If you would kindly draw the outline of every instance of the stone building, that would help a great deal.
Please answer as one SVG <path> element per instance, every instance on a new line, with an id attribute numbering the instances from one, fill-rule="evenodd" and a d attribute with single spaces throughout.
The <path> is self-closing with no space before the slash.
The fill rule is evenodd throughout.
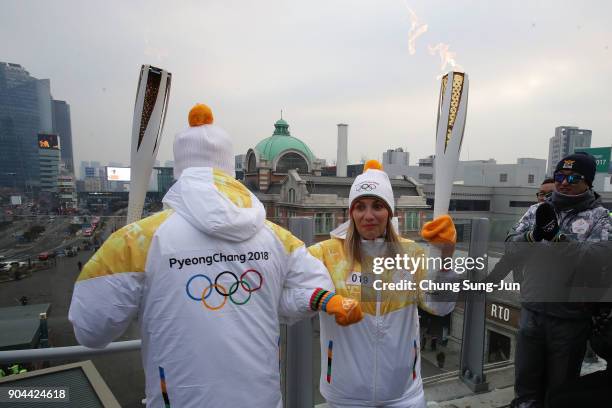
<path id="1" fill-rule="evenodd" d="M 321 176 L 321 172 L 325 164 L 324 160 L 318 159 L 306 143 L 290 134 L 288 122 L 280 118 L 275 124 L 275 129 L 273 135 L 264 139 L 248 150 L 245 156 L 243 183 L 260 199 L 266 208 L 267 217 L 281 225 L 287 225 L 287 218 L 298 216 L 309 216 L 315 218 L 315 241 L 328 239 L 330 231 L 348 219 L 348 196 L 354 177 Z M 428 209 L 425 196 L 420 186 L 408 179 L 395 179 L 391 181 L 396 199 L 396 214 L 400 232 L 407 236 L 416 237 L 425 216 L 424 211 Z"/>

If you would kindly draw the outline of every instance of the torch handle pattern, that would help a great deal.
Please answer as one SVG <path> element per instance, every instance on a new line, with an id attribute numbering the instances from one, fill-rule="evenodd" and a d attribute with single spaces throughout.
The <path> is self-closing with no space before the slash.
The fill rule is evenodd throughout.
<path id="1" fill-rule="evenodd" d="M 460 154 L 464 133 L 468 97 L 469 83 L 467 75 L 463 73 L 451 71 L 443 77 L 442 81 L 439 101 L 436 138 L 435 165 L 435 185 L 434 218 L 440 215 L 448 213 L 454 177 Z"/>
<path id="2" fill-rule="evenodd" d="M 162 69 L 147 65 L 143 65 L 141 69 L 134 110 L 131 151 L 131 176 L 127 220 L 128 224 L 141 218 L 147 190 L 153 167 L 160 144 L 169 98 L 172 74 Z"/>

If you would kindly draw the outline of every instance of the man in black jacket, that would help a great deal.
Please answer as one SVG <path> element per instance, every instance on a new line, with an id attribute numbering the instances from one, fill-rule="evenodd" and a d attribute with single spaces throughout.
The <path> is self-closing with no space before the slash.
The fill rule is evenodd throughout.
<path id="1" fill-rule="evenodd" d="M 512 246 L 513 256 L 520 259 L 524 272 L 524 278 L 521 288 L 522 307 L 515 363 L 515 399 L 512 406 L 523 408 L 543 407 L 547 391 L 568 381 L 578 378 L 590 330 L 591 309 L 587 298 L 580 302 L 576 293 L 583 295 L 590 292 L 581 291 L 598 272 L 610 252 L 607 243 L 612 231 L 612 223 L 607 210 L 602 206 L 599 195 L 591 189 L 596 167 L 594 158 L 586 153 L 577 153 L 566 157 L 558 163 L 554 174 L 555 190 L 552 196 L 544 202 L 532 206 L 513 229 L 506 239 Z"/>

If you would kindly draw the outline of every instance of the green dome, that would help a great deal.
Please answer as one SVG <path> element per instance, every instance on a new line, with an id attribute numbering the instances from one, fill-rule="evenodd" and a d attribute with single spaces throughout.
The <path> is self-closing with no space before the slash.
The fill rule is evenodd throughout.
<path id="1" fill-rule="evenodd" d="M 271 162 L 281 153 L 286 150 L 295 150 L 303 154 L 311 164 L 315 157 L 314 155 L 306 144 L 300 140 L 290 135 L 288 123 L 285 120 L 281 119 L 275 123 L 275 130 L 272 136 L 262 140 L 255 146 L 255 149 L 258 153 L 261 159 Z"/>

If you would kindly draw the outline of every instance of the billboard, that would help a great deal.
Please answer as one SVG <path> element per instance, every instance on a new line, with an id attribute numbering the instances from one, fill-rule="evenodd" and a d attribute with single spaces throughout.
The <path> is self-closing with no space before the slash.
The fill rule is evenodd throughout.
<path id="1" fill-rule="evenodd" d="M 130 181 L 130 167 L 106 167 L 107 181 Z"/>
<path id="2" fill-rule="evenodd" d="M 597 165 L 596 170 L 597 173 L 607 173 L 610 165 L 610 160 L 612 151 L 612 147 L 600 147 L 596 148 L 579 148 L 575 151 L 585 152 L 594 156 Z"/>
<path id="3" fill-rule="evenodd" d="M 11 205 L 21 205 L 22 203 L 22 197 L 19 195 L 14 195 L 10 197 Z"/>
<path id="4" fill-rule="evenodd" d="M 50 149 L 59 150 L 59 139 L 58 135 L 54 134 L 48 134 L 40 133 L 42 134 L 38 134 L 38 147 L 41 149 Z"/>

